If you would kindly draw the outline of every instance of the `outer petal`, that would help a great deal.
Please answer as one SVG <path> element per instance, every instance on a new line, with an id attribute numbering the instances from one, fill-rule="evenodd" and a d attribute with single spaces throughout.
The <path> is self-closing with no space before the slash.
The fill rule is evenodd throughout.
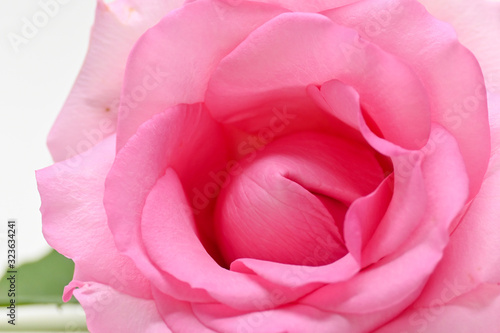
<path id="1" fill-rule="evenodd" d="M 339 7 L 345 5 L 355 2 L 360 0 L 311 0 L 307 1 L 299 0 L 253 0 L 251 1 L 266 3 L 275 5 L 283 7 L 288 9 L 292 11 L 303 12 L 318 12 L 333 8 Z M 229 3 L 234 6 L 236 6 L 247 0 L 225 0 Z M 186 2 L 192 2 L 197 0 L 189 0 Z"/>
<path id="2" fill-rule="evenodd" d="M 143 1 L 119 0 L 107 5 L 102 0 L 98 0 L 97 5 L 95 22 L 92 31 L 88 53 L 84 64 L 72 90 L 63 107 L 49 135 L 48 144 L 50 150 L 55 161 L 60 161 L 85 151 L 89 149 L 104 138 L 114 133 L 116 128 L 116 122 L 119 100 L 126 60 L 134 43 L 145 30 L 156 23 L 160 18 L 174 8 L 182 4 L 183 0 L 170 0 L 166 1 L 152 0 Z"/>
<path id="3" fill-rule="evenodd" d="M 109 221 L 110 228 L 114 236 L 117 247 L 121 252 L 132 258 L 142 271 L 147 272 L 148 278 L 163 289 L 182 294 L 187 286 L 174 279 L 164 280 L 161 274 L 146 257 L 144 245 L 142 241 L 141 224 L 142 211 L 147 197 L 156 182 L 169 167 L 177 171 L 185 190 L 189 192 L 189 211 L 195 203 L 192 199 L 196 189 L 201 188 L 210 181 L 209 172 L 223 168 L 225 159 L 224 141 L 220 129 L 201 105 L 186 106 L 186 104 L 168 110 L 145 123 L 138 132 L 119 153 L 107 178 L 104 202 Z M 209 206 L 203 206 L 197 213 L 197 226 L 202 240 L 213 256 L 217 258 L 217 250 L 210 235 L 213 229 L 210 216 L 211 211 Z M 187 297 L 185 292 L 184 297 L 207 300 L 211 298 L 202 292 L 198 292 Z M 211 138 L 210 143 L 206 143 L 206 138 Z"/>
<path id="4" fill-rule="evenodd" d="M 490 95 L 490 119 L 492 126 L 493 151 L 489 169 L 480 191 L 466 211 L 456 230 L 452 233 L 450 241 L 443 258 L 432 277 L 417 304 L 420 307 L 429 305 L 448 285 L 452 281 L 457 284 L 457 290 L 454 297 L 473 289 L 482 283 L 500 283 L 500 212 L 498 208 L 498 203 L 500 199 L 500 117 L 500 100 L 499 96 Z"/>
<path id="5" fill-rule="evenodd" d="M 62 254 L 73 259 L 76 265 L 74 279 L 81 281 L 93 281 L 108 285 L 119 291 L 138 297 L 151 297 L 149 283 L 129 258 L 118 253 L 112 236 L 108 228 L 106 216 L 102 202 L 104 194 L 104 180 L 111 166 L 114 156 L 114 135 L 103 141 L 87 152 L 42 170 L 37 171 L 38 186 L 42 202 L 41 209 L 44 235 L 49 244 Z"/>
<path id="6" fill-rule="evenodd" d="M 373 44 L 360 42 L 358 34 L 353 30 L 337 25 L 319 14 L 299 13 L 285 13 L 271 20 L 257 29 L 242 43 L 222 61 L 210 81 L 206 99 L 207 106 L 217 121 L 229 123 L 253 118 L 261 105 L 269 105 L 267 113 L 279 102 L 294 98 L 300 92 L 305 94 L 309 85 L 320 85 L 330 80 L 337 79 L 355 88 L 359 93 L 362 107 L 376 122 L 385 138 L 409 149 L 420 148 L 428 138 L 430 127 L 430 113 L 427 94 L 418 78 L 406 65 L 390 54 L 383 51 Z M 349 50 L 356 49 L 361 43 L 364 47 L 354 54 Z"/>
<path id="7" fill-rule="evenodd" d="M 193 312 L 192 305 L 190 302 L 183 302 L 164 294 L 157 290 L 153 290 L 153 292 L 158 309 L 163 319 L 172 330 L 175 333 L 219 333 L 210 329 L 201 322 Z"/>
<path id="8" fill-rule="evenodd" d="M 356 29 L 361 36 L 393 54 L 406 63 L 415 71 L 426 88 L 431 104 L 432 120 L 442 125 L 457 139 L 465 161 L 470 181 L 470 200 L 478 192 L 488 164 L 490 149 L 485 86 L 480 67 L 472 53 L 459 43 L 451 26 L 437 20 L 428 13 L 423 6 L 414 0 L 363 0 L 350 5 L 331 10 L 323 13 L 335 22 Z M 362 48 L 354 53 L 361 53 Z"/>
<path id="9" fill-rule="evenodd" d="M 134 297 L 121 293 L 107 285 L 92 282 L 81 285 L 78 289 L 74 290 L 74 294 L 84 309 L 86 314 L 88 330 L 94 333 L 107 333 L 111 332 L 130 333 L 170 333 L 172 332 L 162 319 L 158 311 L 154 300 L 148 300 Z"/>
<path id="10" fill-rule="evenodd" d="M 466 201 L 468 184 L 464 166 L 461 160 L 457 145 L 449 133 L 443 134 L 434 127 L 428 146 L 424 147 L 425 154 L 419 162 L 414 164 L 412 174 L 416 175 L 426 188 L 427 199 L 424 214 L 417 225 L 410 226 L 414 231 L 410 234 L 406 233 L 406 241 L 391 245 L 389 250 L 381 243 L 379 248 L 374 247 L 373 251 L 387 251 L 385 256 L 349 280 L 325 286 L 303 298 L 302 302 L 333 312 L 347 313 L 357 316 L 361 314 L 372 314 L 379 311 L 388 311 L 394 314 L 404 309 L 416 299 L 441 258 L 448 239 L 448 227 Z M 396 162 L 395 186 L 412 186 L 408 179 L 398 171 Z M 397 222 L 406 221 L 401 218 L 391 224 L 385 231 L 391 234 L 397 233 L 401 227 Z M 428 149 L 433 143 L 437 143 L 432 150 Z M 406 214 L 414 214 L 411 210 Z M 382 222 L 378 227 L 384 227 Z"/>
<path id="11" fill-rule="evenodd" d="M 425 307 L 443 288 L 447 280 L 451 279 L 460 281 L 460 294 L 474 288 L 481 283 L 500 283 L 500 213 L 498 209 L 498 203 L 500 199 L 500 171 L 486 178 L 482 188 L 467 211 L 459 226 L 452 235 L 450 243 L 445 252 L 444 258 L 438 267 L 418 304 Z"/>
<path id="12" fill-rule="evenodd" d="M 210 182 L 209 171 L 218 170 L 224 166 L 225 158 L 225 144 L 219 126 L 210 117 L 202 105 L 195 105 L 191 106 L 181 105 L 170 109 L 150 120 L 141 129 L 127 144 L 126 149 L 118 155 L 106 181 L 106 189 L 104 201 L 107 213 L 110 219 L 110 227 L 115 236 L 117 245 L 120 250 L 132 253 L 139 244 L 140 234 L 140 220 L 145 199 L 157 180 L 162 176 L 168 168 L 173 168 L 177 172 L 191 200 L 197 188 Z M 195 204 L 190 200 L 190 206 Z M 207 138 L 211 139 L 207 145 Z"/>
<path id="13" fill-rule="evenodd" d="M 500 47 L 497 46 L 500 39 L 500 2 L 493 0 L 478 0 L 474 1 L 460 0 L 419 0 L 431 14 L 442 20 L 451 24 L 457 32 L 460 42 L 470 49 L 478 59 L 486 79 L 487 88 L 491 91 L 500 92 Z"/>
<path id="14" fill-rule="evenodd" d="M 492 175 L 493 173 L 500 172 L 500 93 L 495 94 L 491 94 L 488 96 L 489 106 L 489 117 L 491 129 L 492 137 L 491 135 L 492 145 L 492 154 L 488 171 L 488 175 Z"/>
<path id="15" fill-rule="evenodd" d="M 444 332 L 465 333 L 473 332 L 497 333 L 500 326 L 500 289 L 499 285 L 484 284 L 473 290 L 449 302 L 450 296 L 453 296 L 453 289 L 443 289 L 442 293 L 432 301 L 429 307 L 415 309 L 411 308 L 406 311 L 396 319 L 390 323 L 377 330 L 376 333 L 391 333 L 395 332 L 414 333 L 440 333 Z"/>
<path id="16" fill-rule="evenodd" d="M 204 101 L 206 87 L 211 74 L 221 59 L 244 39 L 253 30 L 271 18 L 285 11 L 281 8 L 259 3 L 244 2 L 239 6 L 232 6 L 226 2 L 218 0 L 199 0 L 186 5 L 179 10 L 171 13 L 139 39 L 130 56 L 125 76 L 119 112 L 117 149 L 121 149 L 126 142 L 143 122 L 168 108 L 181 103 L 196 103 Z M 150 81 L 147 87 L 144 83 L 150 77 L 154 77 L 156 84 Z"/>
<path id="17" fill-rule="evenodd" d="M 266 310 L 262 309 L 258 312 L 251 312 L 247 313 L 232 309 L 226 306 L 218 304 L 202 304 L 193 306 L 193 310 L 199 320 L 216 331 L 221 333 L 246 332 L 250 333 L 267 332 L 279 332 L 296 333 L 311 332 L 320 333 L 343 332 L 361 332 L 352 330 L 349 321 L 340 314 L 334 314 L 323 311 L 311 306 L 296 304 L 284 306 L 277 309 Z"/>
<path id="18" fill-rule="evenodd" d="M 154 25 L 164 16 L 171 11 L 183 5 L 186 1 L 182 0 L 114 0 L 111 1 L 105 0 L 107 6 L 115 15 L 123 25 L 126 25 L 138 31 L 142 30 L 142 34 L 145 30 Z"/>
<path id="19" fill-rule="evenodd" d="M 243 312 L 218 304 L 197 304 L 193 306 L 193 312 L 201 322 L 218 332 L 229 333 L 250 333 L 273 332 L 302 333 L 307 332 L 328 333 L 335 332 L 366 333 L 394 316 L 396 312 L 392 310 L 388 310 L 362 315 L 328 312 L 313 306 L 296 303 L 268 310 L 264 308 L 257 312 Z M 273 298 L 267 302 L 273 304 Z"/>

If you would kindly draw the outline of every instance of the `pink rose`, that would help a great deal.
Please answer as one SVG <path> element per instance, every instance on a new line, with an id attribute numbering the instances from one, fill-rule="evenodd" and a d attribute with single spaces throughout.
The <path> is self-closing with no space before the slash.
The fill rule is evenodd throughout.
<path id="1" fill-rule="evenodd" d="M 500 5 L 486 2 L 423 1 L 436 16 L 454 25 L 440 21 L 415 0 L 344 0 L 328 1 L 260 0 L 139 1 L 121 0 L 106 4 L 99 0 L 89 53 L 81 73 L 49 137 L 49 146 L 57 164 L 37 172 L 45 237 L 53 247 L 76 262 L 74 278 L 63 293 L 65 301 L 74 294 L 86 311 L 90 332 L 315 332 L 497 332 L 500 327 L 500 215 L 495 206 L 500 194 L 500 157 L 498 75 L 500 69 L 498 41 Z"/>

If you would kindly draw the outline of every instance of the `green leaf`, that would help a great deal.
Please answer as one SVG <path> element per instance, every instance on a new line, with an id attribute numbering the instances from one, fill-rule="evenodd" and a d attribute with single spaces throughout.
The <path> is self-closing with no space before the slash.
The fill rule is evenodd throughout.
<path id="1" fill-rule="evenodd" d="M 63 289 L 72 279 L 74 268 L 74 262 L 53 250 L 41 259 L 35 262 L 23 264 L 16 268 L 15 279 L 15 297 L 16 305 L 48 303 L 57 304 L 63 304 L 62 297 Z M 13 273 L 5 273 L 0 282 L 0 305 L 6 305 L 10 303 L 10 297 L 8 297 L 8 292 L 10 288 L 10 282 L 7 278 Z M 73 297 L 70 302 L 78 303 Z"/>

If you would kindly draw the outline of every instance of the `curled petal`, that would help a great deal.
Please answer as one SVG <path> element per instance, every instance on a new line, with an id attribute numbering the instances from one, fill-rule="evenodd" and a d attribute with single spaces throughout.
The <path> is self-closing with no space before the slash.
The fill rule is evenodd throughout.
<path id="1" fill-rule="evenodd" d="M 489 91 L 500 93 L 500 48 L 496 47 L 497 43 L 500 38 L 500 2 L 493 0 L 472 1 L 460 0 L 418 0 L 424 5 L 428 11 L 439 19 L 451 24 L 456 31 L 460 42 L 470 49 L 478 59 L 486 79 L 486 85 Z"/>
<path id="2" fill-rule="evenodd" d="M 429 14 L 421 4 L 413 0 L 364 0 L 322 13 L 339 24 L 355 29 L 363 39 L 374 43 L 384 50 L 396 56 L 411 68 L 425 88 L 432 116 L 432 121 L 441 125 L 456 138 L 465 161 L 470 182 L 469 200 L 478 192 L 488 164 L 490 149 L 490 142 L 485 83 L 479 64 L 472 53 L 460 44 L 452 27 Z M 363 48 L 363 44 L 353 51 L 358 54 Z M 418 136 L 412 135 L 413 140 L 421 140 Z M 420 127 L 421 125 L 412 124 L 411 126 Z M 445 77 L 447 84 L 442 84 Z"/>
<path id="3" fill-rule="evenodd" d="M 224 1 L 197 0 L 167 15 L 155 26 L 140 37 L 130 55 L 125 74 L 119 114 L 117 136 L 117 149 L 121 149 L 142 123 L 166 109 L 181 103 L 198 103 L 203 101 L 208 81 L 216 66 L 224 56 L 245 39 L 250 32 L 271 18 L 285 11 L 281 8 L 261 3 L 243 2 L 236 7 Z"/>
<path id="4" fill-rule="evenodd" d="M 134 297 L 119 292 L 107 285 L 93 282 L 81 284 L 73 292 L 85 311 L 88 329 L 92 332 L 99 333 L 117 332 L 130 333 L 169 333 L 173 332 L 165 323 L 159 313 L 155 301 L 151 299 L 143 299 L 139 297 Z"/>

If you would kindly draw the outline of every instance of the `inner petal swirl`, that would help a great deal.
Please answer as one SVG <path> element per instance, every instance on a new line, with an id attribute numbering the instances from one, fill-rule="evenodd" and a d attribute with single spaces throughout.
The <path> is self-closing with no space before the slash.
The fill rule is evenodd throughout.
<path id="1" fill-rule="evenodd" d="M 241 161 L 242 171 L 234 177 L 218 198 L 215 218 L 217 239 L 226 262 L 230 263 L 239 258 L 252 258 L 290 264 L 314 266 L 323 265 L 336 261 L 347 253 L 343 236 L 343 225 L 345 213 L 353 201 L 372 192 L 384 177 L 384 173 L 376 159 L 373 151 L 365 145 L 354 143 L 341 138 L 318 133 L 303 132 L 283 137 L 270 144 L 254 158 Z"/>

